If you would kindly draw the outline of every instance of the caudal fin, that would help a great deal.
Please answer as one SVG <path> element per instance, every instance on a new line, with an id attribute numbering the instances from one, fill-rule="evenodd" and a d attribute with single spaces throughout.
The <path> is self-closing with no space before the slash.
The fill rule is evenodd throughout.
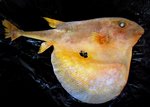
<path id="1" fill-rule="evenodd" d="M 3 20 L 2 23 L 5 28 L 5 38 L 11 38 L 12 41 L 21 36 L 22 35 L 18 32 L 21 31 L 15 26 L 13 24 L 6 20 Z"/>

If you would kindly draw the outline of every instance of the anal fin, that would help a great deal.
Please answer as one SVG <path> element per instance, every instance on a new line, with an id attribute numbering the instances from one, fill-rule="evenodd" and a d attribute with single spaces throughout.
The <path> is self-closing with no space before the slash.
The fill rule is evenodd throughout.
<path id="1" fill-rule="evenodd" d="M 51 42 L 43 42 L 40 47 L 39 52 L 38 50 L 38 54 L 42 53 L 54 44 Z"/>

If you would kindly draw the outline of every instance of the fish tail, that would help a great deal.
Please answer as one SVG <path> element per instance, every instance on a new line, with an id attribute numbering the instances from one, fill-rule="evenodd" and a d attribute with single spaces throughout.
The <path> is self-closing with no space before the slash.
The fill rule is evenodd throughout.
<path id="1" fill-rule="evenodd" d="M 22 30 L 20 30 L 15 26 L 13 24 L 6 20 L 3 20 L 2 23 L 5 28 L 5 38 L 11 38 L 12 41 L 21 36 L 21 33 L 18 33 Z"/>

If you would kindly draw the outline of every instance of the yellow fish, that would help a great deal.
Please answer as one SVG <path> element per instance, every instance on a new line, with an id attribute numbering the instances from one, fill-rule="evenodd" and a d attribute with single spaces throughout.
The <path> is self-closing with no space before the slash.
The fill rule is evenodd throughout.
<path id="1" fill-rule="evenodd" d="M 135 22 L 124 18 L 100 18 L 88 20 L 68 22 L 64 22 L 49 18 L 43 17 L 49 23 L 50 27 L 55 28 L 50 30 L 40 31 L 27 32 L 19 29 L 9 22 L 10 21 L 4 20 L 2 22 L 5 27 L 5 37 L 8 38 L 10 37 L 12 41 L 21 36 L 32 38 L 45 41 L 42 43 L 38 53 L 42 53 L 51 46 L 55 46 L 51 56 L 51 60 L 55 74 L 62 86 L 67 92 L 75 98 L 83 102 L 87 103 L 98 104 L 106 102 L 118 96 L 121 92 L 125 86 L 127 82 L 130 68 L 130 64 L 132 55 L 132 49 L 144 32 L 143 28 Z"/>

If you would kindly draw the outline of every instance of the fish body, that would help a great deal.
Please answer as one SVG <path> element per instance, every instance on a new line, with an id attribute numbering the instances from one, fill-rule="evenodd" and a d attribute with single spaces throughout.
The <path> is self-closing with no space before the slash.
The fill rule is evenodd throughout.
<path id="1" fill-rule="evenodd" d="M 48 18 L 45 19 L 53 29 L 42 31 L 38 31 L 28 32 L 20 30 L 8 21 L 6 20 L 3 21 L 3 25 L 5 26 L 5 32 L 6 38 L 11 37 L 12 41 L 21 36 L 32 38 L 44 41 L 41 45 L 38 53 L 42 53 L 51 46 L 55 46 L 51 56 L 51 60 L 55 74 L 62 86 L 67 92 L 75 98 L 83 102 L 87 103 L 98 104 L 106 102 L 118 96 L 121 92 L 125 86 L 127 82 L 130 68 L 130 64 L 132 55 L 132 49 L 144 32 L 143 28 L 135 22 L 124 18 L 100 18 L 82 21 L 64 22 Z"/>

